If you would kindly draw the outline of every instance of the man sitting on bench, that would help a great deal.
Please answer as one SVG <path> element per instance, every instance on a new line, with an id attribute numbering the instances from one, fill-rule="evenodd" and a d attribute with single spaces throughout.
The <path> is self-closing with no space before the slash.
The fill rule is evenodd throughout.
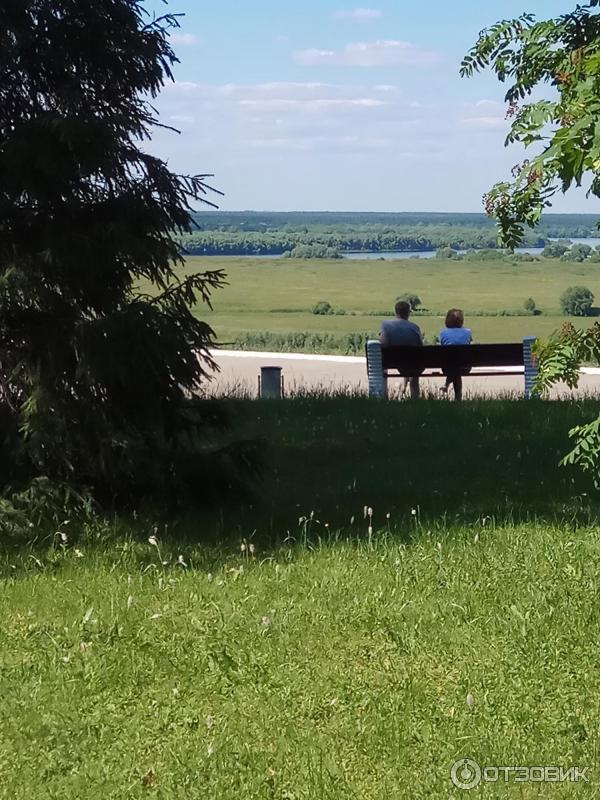
<path id="1" fill-rule="evenodd" d="M 395 319 L 384 320 L 381 324 L 380 339 L 382 347 L 395 346 L 423 346 L 423 337 L 419 326 L 409 320 L 411 308 L 408 302 L 401 300 L 395 303 Z M 411 397 L 415 399 L 420 396 L 419 375 L 408 378 L 410 384 Z"/>

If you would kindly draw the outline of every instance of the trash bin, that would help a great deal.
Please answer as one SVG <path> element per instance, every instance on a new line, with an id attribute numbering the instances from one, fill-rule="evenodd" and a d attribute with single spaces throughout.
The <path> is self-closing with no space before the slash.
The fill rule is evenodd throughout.
<path id="1" fill-rule="evenodd" d="M 263 399 L 280 399 L 282 396 L 282 367 L 271 366 L 261 367 L 261 373 L 259 379 L 259 396 Z"/>

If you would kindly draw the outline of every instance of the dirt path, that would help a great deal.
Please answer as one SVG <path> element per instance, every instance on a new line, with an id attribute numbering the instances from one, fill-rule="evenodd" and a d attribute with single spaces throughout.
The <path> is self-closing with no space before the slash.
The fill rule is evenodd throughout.
<path id="1" fill-rule="evenodd" d="M 214 355 L 221 371 L 214 380 L 212 389 L 217 394 L 228 394 L 241 392 L 257 395 L 259 370 L 264 366 L 282 366 L 286 391 L 291 394 L 299 390 L 323 391 L 366 392 L 367 386 L 365 358 L 351 357 L 233 351 L 216 351 Z M 483 396 L 496 397 L 508 394 L 523 395 L 523 379 L 519 376 L 506 376 L 477 378 L 475 369 L 472 376 L 465 379 L 465 397 Z M 565 386 L 558 386 L 552 392 L 553 397 L 579 397 L 593 395 L 600 398 L 600 369 L 584 370 L 578 390 L 572 392 Z M 430 378 L 424 377 L 421 383 L 423 392 L 437 394 L 444 380 L 440 377 Z M 397 391 L 401 381 L 390 381 L 391 391 Z"/>

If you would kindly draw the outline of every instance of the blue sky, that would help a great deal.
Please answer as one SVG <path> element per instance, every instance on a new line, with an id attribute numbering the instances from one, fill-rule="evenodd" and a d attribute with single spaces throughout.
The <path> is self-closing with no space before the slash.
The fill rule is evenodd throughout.
<path id="1" fill-rule="evenodd" d="M 333 0 L 271 0 L 202 2 L 198 0 L 170 0 L 168 10 L 185 14 L 172 42 L 181 61 L 176 71 L 176 84 L 167 86 L 158 103 L 162 121 L 181 130 L 181 136 L 162 131 L 155 135 L 152 148 L 179 172 L 215 173 L 214 185 L 226 193 L 220 207 L 227 209 L 287 210 L 480 211 L 482 193 L 497 180 L 507 176 L 522 154 L 502 148 L 507 128 L 502 86 L 488 74 L 464 81 L 458 74 L 461 57 L 474 42 L 480 29 L 498 20 L 528 11 L 543 17 L 563 13 L 570 4 L 568 0 L 455 0 L 424 2 L 376 0 L 356 4 Z M 559 211 L 598 211 L 581 192 L 556 203 Z M 165 11 L 159 0 L 147 0 L 147 8 Z"/>

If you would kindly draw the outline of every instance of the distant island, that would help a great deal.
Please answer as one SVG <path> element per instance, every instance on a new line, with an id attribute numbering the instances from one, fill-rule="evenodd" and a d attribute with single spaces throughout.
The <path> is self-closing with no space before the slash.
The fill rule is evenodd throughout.
<path id="1" fill-rule="evenodd" d="M 376 253 L 399 251 L 418 253 L 448 247 L 460 250 L 498 248 L 495 222 L 482 213 L 408 212 L 395 213 L 365 212 L 235 212 L 214 210 L 193 213 L 196 230 L 180 237 L 180 241 L 189 255 L 264 255 L 277 256 L 311 254 L 313 258 L 353 252 Z M 547 214 L 538 228 L 527 232 L 523 244 L 527 247 L 544 247 L 549 240 L 598 237 L 598 216 L 593 214 Z"/>

